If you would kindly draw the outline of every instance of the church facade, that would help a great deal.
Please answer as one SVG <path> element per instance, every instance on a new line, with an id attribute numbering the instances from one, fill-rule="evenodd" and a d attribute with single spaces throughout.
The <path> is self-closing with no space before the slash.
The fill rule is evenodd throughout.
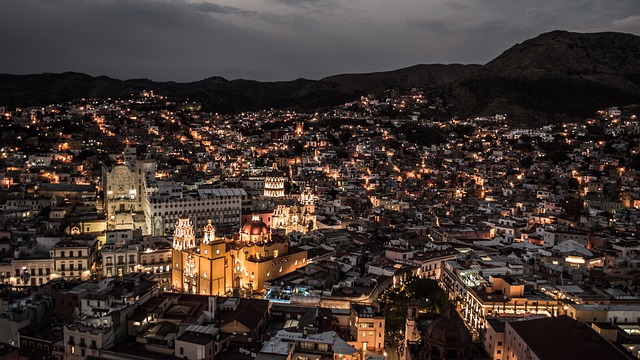
<path id="1" fill-rule="evenodd" d="M 204 236 L 200 241 L 196 241 L 193 225 L 190 218 L 184 215 L 178 219 L 174 232 L 172 256 L 172 287 L 177 291 L 196 294 L 246 296 L 262 291 L 266 282 L 292 272 L 306 265 L 308 251 L 290 247 L 287 238 L 272 236 L 271 229 L 255 215 L 250 222 L 243 225 L 239 233 L 232 236 L 220 237 L 216 236 L 215 229 L 210 222 L 203 229 Z"/>
<path id="2" fill-rule="evenodd" d="M 107 226 L 109 230 L 141 229 L 144 235 L 149 234 L 150 224 L 148 213 L 144 210 L 148 209 L 147 185 L 146 178 L 155 170 L 155 164 L 148 162 L 137 162 L 132 166 L 121 164 L 116 165 L 111 168 L 103 165 L 102 173 L 103 175 L 104 205 L 107 217 Z"/>

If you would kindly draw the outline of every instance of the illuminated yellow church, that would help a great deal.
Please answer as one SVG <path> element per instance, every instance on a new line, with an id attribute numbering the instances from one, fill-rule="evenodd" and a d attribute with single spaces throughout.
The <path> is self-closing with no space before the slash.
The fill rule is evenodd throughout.
<path id="1" fill-rule="evenodd" d="M 288 240 L 280 236 L 272 236 L 271 229 L 257 216 L 253 216 L 251 221 L 244 224 L 239 233 L 230 237 L 216 237 L 215 229 L 210 223 L 203 228 L 204 236 L 197 244 L 191 219 L 183 214 L 178 220 L 174 232 L 172 257 L 173 261 L 172 276 L 172 286 L 177 291 L 199 294 L 246 296 L 263 291 L 265 281 L 280 277 L 306 265 L 308 251 L 289 247 Z"/>

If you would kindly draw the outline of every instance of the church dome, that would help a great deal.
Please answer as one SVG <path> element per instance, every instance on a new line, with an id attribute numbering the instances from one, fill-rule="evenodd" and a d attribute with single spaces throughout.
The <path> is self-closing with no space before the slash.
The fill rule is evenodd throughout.
<path id="1" fill-rule="evenodd" d="M 256 215 L 252 216 L 252 220 L 244 224 L 241 229 L 241 233 L 245 235 L 253 235 L 251 236 L 260 235 L 267 235 L 271 233 L 269 226 L 265 223 Z"/>
<path id="2" fill-rule="evenodd" d="M 435 320 L 429 324 L 426 330 L 426 339 L 428 344 L 449 348 L 455 348 L 460 349 L 468 347 L 472 344 L 472 340 L 471 335 L 460 318 L 453 314 L 452 318 L 444 316 Z"/>

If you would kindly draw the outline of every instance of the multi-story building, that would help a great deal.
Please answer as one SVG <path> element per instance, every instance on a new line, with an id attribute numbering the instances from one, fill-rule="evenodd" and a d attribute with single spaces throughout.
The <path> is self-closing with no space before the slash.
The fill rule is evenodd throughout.
<path id="1" fill-rule="evenodd" d="M 494 357 L 498 359 L 510 360 L 541 359 L 564 359 L 568 358 L 579 359 L 630 359 L 630 357 L 611 343 L 598 335 L 592 328 L 566 316 L 546 318 L 523 321 L 506 322 L 504 329 L 504 341 L 502 357 Z M 551 343 L 555 344 L 549 347 Z"/>
<path id="2" fill-rule="evenodd" d="M 53 270 L 55 277 L 62 277 L 66 279 L 78 279 L 87 280 L 91 278 L 91 272 L 95 264 L 97 245 L 97 240 L 93 239 L 89 240 L 72 239 L 67 241 L 62 241 L 56 244 L 50 252 L 53 263 Z"/>
<path id="3" fill-rule="evenodd" d="M 505 321 L 495 318 L 491 318 L 487 320 L 487 321 L 483 344 L 485 349 L 492 359 L 499 360 L 506 359 L 505 348 L 504 344 L 505 334 Z"/>
<path id="4" fill-rule="evenodd" d="M 204 227 L 210 218 L 215 226 L 224 226 L 239 227 L 243 202 L 248 200 L 248 194 L 242 189 L 237 188 L 219 189 L 193 189 L 185 190 L 182 185 L 175 183 L 155 183 L 155 162 L 146 161 L 135 161 L 133 166 L 122 164 L 117 165 L 112 168 L 103 167 L 103 178 L 105 194 L 105 207 L 107 214 L 108 229 L 112 230 L 123 229 L 142 229 L 142 235 L 163 236 L 172 232 L 175 224 L 181 214 L 186 214 L 191 217 L 197 229 Z"/>
<path id="5" fill-rule="evenodd" d="M 169 283 L 171 279 L 171 271 L 172 249 L 171 242 L 163 238 L 154 238 L 150 237 L 145 239 L 137 244 L 139 251 L 139 266 L 143 272 L 150 274 L 154 274 L 156 278 L 164 283 Z"/>
<path id="6" fill-rule="evenodd" d="M 157 279 L 167 283 L 170 279 L 171 251 L 171 242 L 163 238 L 156 238 L 148 236 L 142 237 L 139 231 L 127 230 L 115 230 L 107 232 L 107 241 L 102 248 L 102 276 L 107 277 L 121 276 L 132 273 L 141 272 L 151 274 L 155 274 Z"/>
<path id="7" fill-rule="evenodd" d="M 402 263 L 416 267 L 415 275 L 422 278 L 439 279 L 441 275 L 443 265 L 445 261 L 454 260 L 460 253 L 456 250 L 451 248 L 442 250 L 422 251 L 417 251 L 409 249 L 388 247 L 385 250 L 385 257 L 397 262 Z"/>
<path id="8" fill-rule="evenodd" d="M 107 349 L 120 341 L 127 336 L 128 328 L 127 318 L 134 312 L 138 305 L 144 305 L 151 297 L 159 295 L 159 288 L 156 282 L 145 279 L 143 274 L 124 276 L 121 281 L 109 279 L 103 281 L 80 300 L 78 306 L 80 317 L 68 323 L 63 328 L 65 349 L 64 359 L 79 360 L 91 356 L 100 356 L 103 349 Z"/>
<path id="9" fill-rule="evenodd" d="M 166 196 L 158 194 L 150 196 L 148 208 L 145 212 L 149 214 L 151 218 L 152 229 L 151 234 L 155 236 L 161 236 L 172 233 L 180 216 L 186 215 L 191 219 L 196 229 L 202 229 L 211 219 L 213 226 L 222 226 L 239 227 L 240 223 L 243 201 L 247 200 L 248 196 L 245 190 L 237 188 L 228 188 L 226 189 L 199 189 L 180 193 L 180 197 Z"/>
<path id="10" fill-rule="evenodd" d="M 42 257 L 23 257 L 11 260 L 12 271 L 11 272 L 10 283 L 14 285 L 33 286 L 38 286 L 47 283 L 51 278 L 53 266 L 53 259 L 44 256 Z"/>
<path id="11" fill-rule="evenodd" d="M 329 331 L 318 333 L 313 333 L 307 330 L 301 333 L 297 332 L 289 332 L 286 330 L 280 330 L 276 335 L 263 345 L 261 350 L 256 357 L 257 360 L 276 360 L 299 359 L 311 359 L 315 360 L 326 359 L 335 359 L 354 360 L 361 359 L 361 353 L 353 346 L 349 344 L 339 337 L 335 331 Z"/>
<path id="12" fill-rule="evenodd" d="M 410 346 L 419 343 L 421 339 L 421 335 L 418 327 L 419 319 L 418 302 L 416 299 L 412 299 L 409 303 L 407 311 L 407 316 L 405 322 L 404 348 L 407 353 Z"/>
<path id="13" fill-rule="evenodd" d="M 532 288 L 525 291 L 525 284 L 507 275 L 493 275 L 487 280 L 480 274 L 481 268 L 477 267 L 466 268 L 456 261 L 451 260 L 445 263 L 439 283 L 448 295 L 450 299 L 456 303 L 460 314 L 463 319 L 473 331 L 476 336 L 483 333 L 486 326 L 487 317 L 521 317 L 531 315 L 557 316 L 560 301 Z"/>
<path id="14" fill-rule="evenodd" d="M 354 345 L 358 350 L 364 352 L 368 350 L 372 350 L 378 352 L 384 351 L 385 343 L 385 317 L 373 306 L 354 304 L 351 306 L 350 323 L 350 329 L 351 335 L 355 342 Z"/>
<path id="15" fill-rule="evenodd" d="M 0 343 L 16 346 L 20 345 L 19 341 L 22 333 L 27 330 L 36 329 L 46 326 L 50 324 L 53 305 L 53 299 L 47 296 L 43 297 L 38 297 L 33 296 L 13 302 L 10 306 L 0 308 Z"/>
<path id="16" fill-rule="evenodd" d="M 221 351 L 215 343 L 215 339 L 220 337 L 219 333 L 219 329 L 211 325 L 206 326 L 198 325 L 190 325 L 179 337 L 175 339 L 175 354 L 183 359 L 192 360 L 212 360 Z"/>
<path id="17" fill-rule="evenodd" d="M 135 162 L 133 167 L 123 164 L 116 165 L 110 169 L 103 165 L 103 189 L 105 194 L 104 201 L 107 217 L 107 223 L 108 229 L 128 229 L 141 228 L 144 235 L 148 234 L 151 228 L 150 218 L 147 211 L 149 210 L 147 191 L 147 179 L 155 176 L 155 163 L 148 161 Z"/>
<path id="18" fill-rule="evenodd" d="M 588 232 L 577 229 L 571 228 L 572 229 L 567 228 L 563 229 L 545 229 L 543 233 L 544 245 L 546 247 L 552 247 L 566 241 L 572 240 L 581 244 L 582 245 L 587 246 L 589 238 Z"/>
<path id="19" fill-rule="evenodd" d="M 607 304 L 608 300 L 602 300 L 597 303 L 588 304 L 584 303 L 567 302 L 563 309 L 562 313 L 576 320 L 584 322 L 608 322 L 614 324 L 637 324 L 640 320 L 640 305 L 634 301 L 624 302 L 620 300 L 616 303 Z"/>
<path id="20" fill-rule="evenodd" d="M 106 277 L 121 276 L 132 273 L 141 271 L 141 267 L 139 265 L 139 249 L 137 245 L 133 244 L 121 244 L 117 245 L 112 243 L 106 243 L 102 248 L 102 275 Z"/>
<path id="21" fill-rule="evenodd" d="M 203 228 L 204 236 L 197 246 L 193 223 L 188 216 L 182 214 L 176 225 L 173 241 L 173 249 L 172 286 L 177 290 L 190 293 L 219 295 L 230 294 L 238 294 L 242 291 L 249 292 L 262 291 L 265 282 L 287 274 L 306 265 L 308 251 L 289 247 L 289 242 L 285 238 L 272 236 L 270 228 L 256 216 L 242 227 L 239 234 L 229 237 L 216 237 L 214 226 L 210 223 Z"/>

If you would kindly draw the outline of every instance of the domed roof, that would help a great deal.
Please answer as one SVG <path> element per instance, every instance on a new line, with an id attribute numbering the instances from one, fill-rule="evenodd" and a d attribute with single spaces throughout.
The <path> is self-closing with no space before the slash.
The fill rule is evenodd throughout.
<path id="1" fill-rule="evenodd" d="M 268 225 L 263 222 L 257 215 L 252 216 L 252 220 L 244 224 L 241 229 L 241 233 L 245 235 L 267 235 L 270 233 L 270 229 Z"/>
<path id="2" fill-rule="evenodd" d="M 427 343 L 439 346 L 443 346 L 449 348 L 464 348 L 470 346 L 472 342 L 472 337 L 462 321 L 457 314 L 452 314 L 452 318 L 444 316 L 435 320 L 429 324 L 426 330 L 426 337 Z"/>

